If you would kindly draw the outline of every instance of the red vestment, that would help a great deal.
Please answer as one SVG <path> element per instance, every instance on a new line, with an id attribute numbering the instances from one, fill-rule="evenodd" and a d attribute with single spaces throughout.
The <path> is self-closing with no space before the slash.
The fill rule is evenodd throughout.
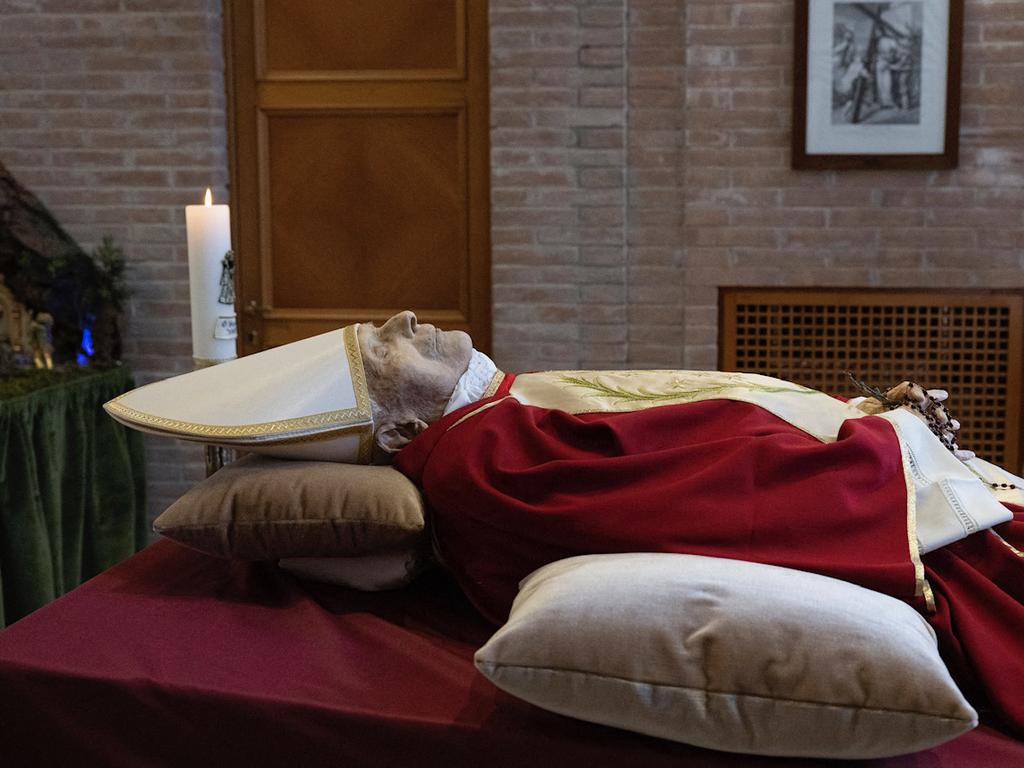
<path id="1" fill-rule="evenodd" d="M 478 609 L 493 622 L 504 623 L 521 579 L 544 564 L 575 555 L 614 552 L 676 552 L 747 560 L 804 570 L 846 580 L 924 606 L 912 519 L 908 521 L 907 483 L 898 439 L 889 422 L 872 417 L 844 421 L 835 442 L 824 443 L 756 405 L 732 400 L 709 400 L 630 411 L 575 414 L 523 404 L 505 396 L 513 378 L 509 376 L 495 397 L 461 408 L 430 427 L 399 454 L 394 465 L 421 487 L 429 507 L 436 551 Z M 924 557 L 938 598 L 938 610 L 929 616 L 952 672 L 970 689 L 984 692 L 1007 721 L 1024 730 L 1024 706 L 1016 697 L 1024 676 L 1024 559 L 986 530 Z M 1024 548 L 1024 509 L 1015 509 L 1016 520 L 999 527 L 1008 542 Z"/>

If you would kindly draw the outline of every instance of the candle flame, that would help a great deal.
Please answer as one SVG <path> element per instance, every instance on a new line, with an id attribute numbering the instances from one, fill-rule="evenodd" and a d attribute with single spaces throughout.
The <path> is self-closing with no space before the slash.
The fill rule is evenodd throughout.
<path id="1" fill-rule="evenodd" d="M 205 194 L 204 203 L 206 208 L 212 206 L 212 196 L 211 189 L 207 187 Z"/>

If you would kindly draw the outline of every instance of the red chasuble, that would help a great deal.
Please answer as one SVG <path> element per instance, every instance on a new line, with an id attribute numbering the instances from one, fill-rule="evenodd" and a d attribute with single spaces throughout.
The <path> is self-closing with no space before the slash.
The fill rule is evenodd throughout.
<path id="1" fill-rule="evenodd" d="M 398 456 L 395 466 L 422 487 L 430 507 L 437 551 L 481 613 L 498 624 L 506 619 L 520 580 L 544 564 L 575 555 L 609 552 L 673 552 L 734 558 L 800 569 L 848 580 L 908 600 L 920 594 L 908 539 L 907 487 L 897 438 L 887 422 L 870 418 L 847 421 L 836 442 L 823 443 L 758 406 L 730 400 L 713 400 L 614 413 L 571 413 L 521 404 L 499 394 L 494 405 L 457 423 L 481 403 L 456 411 L 423 433 Z"/>
<path id="2" fill-rule="evenodd" d="M 614 552 L 674 552 L 740 559 L 804 570 L 842 579 L 912 602 L 924 611 L 922 572 L 908 510 L 908 485 L 897 435 L 889 421 L 875 417 L 844 420 L 834 441 L 823 442 L 759 406 L 747 402 L 714 399 L 615 412 L 576 413 L 524 404 L 507 395 L 513 379 L 509 375 L 496 396 L 461 408 L 430 427 L 399 454 L 394 465 L 422 488 L 431 512 L 436 552 L 480 611 L 497 624 L 505 621 L 521 579 L 542 565 L 574 555 Z M 990 626 L 964 633 L 958 621 L 981 627 L 986 621 L 961 610 L 959 590 L 976 588 L 970 578 L 960 575 L 963 541 L 956 553 L 934 552 L 928 560 L 941 597 L 934 622 L 944 651 L 958 659 L 953 671 L 971 671 L 994 700 L 1000 700 L 997 669 L 1005 659 L 979 663 L 994 635 Z M 998 634 L 999 654 L 1015 647 L 1016 681 L 1023 681 L 1020 582 L 1015 596 L 999 604 L 1019 623 Z M 1024 722 L 1024 711 L 1001 700 L 1000 708 L 1018 727 Z M 1008 564 L 1019 577 L 1024 571 L 1019 560 Z"/>
<path id="3" fill-rule="evenodd" d="M 1007 504 L 1013 514 L 1012 521 L 970 536 L 924 556 L 926 573 L 935 593 L 936 611 L 926 616 L 937 633 L 940 651 L 955 680 L 981 712 L 987 699 L 993 713 L 1020 736 L 1024 734 L 1024 600 L 1024 507 Z"/>

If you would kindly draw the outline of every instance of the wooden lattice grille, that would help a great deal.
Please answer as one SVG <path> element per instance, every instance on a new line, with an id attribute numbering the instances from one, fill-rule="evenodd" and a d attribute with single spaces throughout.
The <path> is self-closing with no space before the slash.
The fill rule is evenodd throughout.
<path id="1" fill-rule="evenodd" d="M 758 372 L 790 380 L 823 391 L 848 396 L 855 394 L 844 372 L 848 370 L 870 384 L 884 388 L 907 378 L 931 387 L 944 387 L 950 390 L 949 410 L 963 423 L 959 443 L 987 460 L 1020 471 L 1022 458 L 1022 370 L 1024 366 L 1024 292 L 902 291 L 851 289 L 721 289 L 719 364 L 723 370 Z"/>

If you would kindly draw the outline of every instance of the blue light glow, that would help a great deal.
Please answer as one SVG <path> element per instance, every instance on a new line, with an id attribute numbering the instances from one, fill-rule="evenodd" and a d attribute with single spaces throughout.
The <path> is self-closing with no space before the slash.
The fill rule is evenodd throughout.
<path id="1" fill-rule="evenodd" d="M 94 350 L 90 325 L 86 324 L 83 328 L 80 350 L 76 357 L 76 361 L 79 366 L 83 366 L 87 364 L 89 360 L 94 354 Z"/>

